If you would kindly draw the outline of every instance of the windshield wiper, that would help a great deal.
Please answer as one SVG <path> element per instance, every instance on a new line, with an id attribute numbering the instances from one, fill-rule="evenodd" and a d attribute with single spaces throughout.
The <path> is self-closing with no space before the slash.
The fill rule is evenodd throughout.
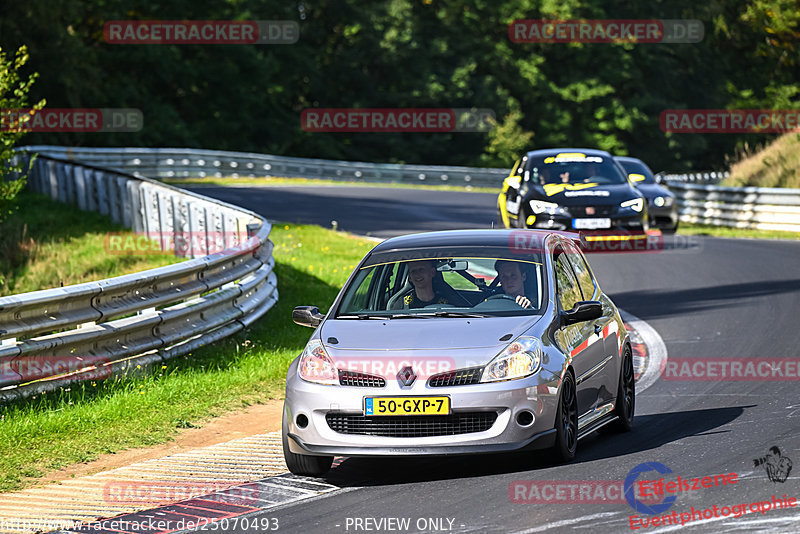
<path id="1" fill-rule="evenodd" d="M 363 320 L 376 319 L 380 320 L 406 318 L 423 318 L 433 316 L 429 315 L 424 316 L 420 314 L 381 314 L 359 313 L 357 314 L 348 314 L 336 316 L 336 319 L 359 319 Z"/>
<path id="2" fill-rule="evenodd" d="M 457 317 L 478 318 L 482 318 L 489 317 L 488 315 L 477 313 L 472 312 L 468 312 L 446 311 L 443 310 L 441 311 L 434 312 L 434 315 L 438 317 Z"/>

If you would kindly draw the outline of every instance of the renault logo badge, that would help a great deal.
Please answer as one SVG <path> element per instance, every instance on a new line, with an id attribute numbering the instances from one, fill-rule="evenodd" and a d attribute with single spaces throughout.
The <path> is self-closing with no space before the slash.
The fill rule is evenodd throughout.
<path id="1" fill-rule="evenodd" d="M 397 377 L 400 382 L 403 386 L 409 386 L 413 384 L 417 377 L 410 366 L 405 366 L 398 372 Z"/>

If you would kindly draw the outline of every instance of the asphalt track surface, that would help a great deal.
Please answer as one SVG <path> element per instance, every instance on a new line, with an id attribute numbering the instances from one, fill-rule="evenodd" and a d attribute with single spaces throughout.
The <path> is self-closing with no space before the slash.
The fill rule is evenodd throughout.
<path id="1" fill-rule="evenodd" d="M 542 532 L 546 531 L 667 532 L 685 528 L 693 532 L 800 532 L 800 502 L 793 508 L 751 512 L 750 503 L 783 496 L 800 498 L 800 389 L 797 381 L 762 379 L 755 381 L 658 381 L 637 396 L 635 428 L 628 434 L 594 434 L 579 442 L 577 460 L 565 465 L 554 464 L 541 454 L 391 460 L 347 459 L 322 480 L 342 488 L 318 498 L 291 504 L 260 514 L 278 519 L 281 532 L 444 532 L 427 518 L 440 518 L 456 532 Z M 590 261 L 602 287 L 620 307 L 648 322 L 663 337 L 670 359 L 797 357 L 800 331 L 800 242 L 789 242 L 699 238 L 699 249 L 663 251 L 659 253 L 591 255 Z M 382 237 L 417 231 L 485 227 L 495 220 L 495 196 L 490 194 L 363 187 L 279 187 L 261 188 L 203 188 L 201 193 L 252 209 L 273 220 L 329 226 L 336 219 L 343 230 Z M 591 503 L 554 499 L 546 504 L 515 503 L 508 497 L 511 483 L 521 480 L 555 481 L 624 480 L 632 469 L 644 462 L 661 462 L 682 478 L 738 473 L 738 484 L 680 493 L 673 507 L 662 514 L 745 504 L 748 513 L 737 518 L 703 520 L 680 526 L 631 529 L 630 515 L 642 515 L 626 503 Z M 785 482 L 770 482 L 764 467 L 753 463 L 775 445 L 796 465 Z M 376 529 L 375 521 L 388 518 L 410 518 L 410 529 Z M 658 478 L 653 472 L 641 478 Z"/>

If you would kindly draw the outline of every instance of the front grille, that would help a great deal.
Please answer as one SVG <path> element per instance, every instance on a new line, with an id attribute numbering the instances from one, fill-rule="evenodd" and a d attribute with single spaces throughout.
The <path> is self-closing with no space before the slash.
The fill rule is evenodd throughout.
<path id="1" fill-rule="evenodd" d="M 474 368 L 468 368 L 451 371 L 432 376 L 427 383 L 431 387 L 443 387 L 476 384 L 480 381 L 484 367 L 476 367 Z"/>
<path id="2" fill-rule="evenodd" d="M 586 206 L 572 206 L 568 207 L 570 214 L 575 217 L 606 217 L 611 216 L 614 210 L 614 205 L 601 205 L 599 206 L 593 206 L 595 211 L 593 215 L 587 215 L 586 210 Z"/>
<path id="3" fill-rule="evenodd" d="M 384 387 L 386 383 L 383 377 L 373 375 L 340 369 L 338 372 L 340 385 L 346 386 L 363 387 Z"/>
<path id="4" fill-rule="evenodd" d="M 337 433 L 381 436 L 388 437 L 427 437 L 473 433 L 486 431 L 492 426 L 497 418 L 497 412 L 488 411 L 486 412 L 462 412 L 449 415 L 421 416 L 366 416 L 358 414 L 330 413 L 326 414 L 326 420 L 330 428 Z"/>

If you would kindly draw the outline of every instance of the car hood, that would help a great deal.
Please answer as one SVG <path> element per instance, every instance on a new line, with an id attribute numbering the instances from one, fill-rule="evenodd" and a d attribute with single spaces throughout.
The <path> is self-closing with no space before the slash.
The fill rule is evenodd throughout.
<path id="1" fill-rule="evenodd" d="M 641 196 L 630 184 L 619 184 L 603 185 L 588 183 L 586 184 L 561 184 L 533 185 L 526 200 L 533 199 L 556 203 L 563 206 L 584 205 L 590 204 L 597 205 L 610 205 Z"/>
<path id="2" fill-rule="evenodd" d="M 657 196 L 668 197 L 673 197 L 676 195 L 664 187 L 658 184 L 638 184 L 637 188 L 645 197 L 649 199 L 653 198 Z"/>
<path id="3" fill-rule="evenodd" d="M 473 318 L 446 318 L 404 319 L 326 320 L 321 327 L 320 338 L 331 355 L 343 351 L 359 351 L 382 352 L 423 350 L 428 351 L 461 351 L 475 349 L 502 348 L 541 319 L 541 315 L 529 316 Z M 333 343 L 331 338 L 335 338 L 338 343 Z M 509 335 L 505 340 L 499 339 Z"/>

